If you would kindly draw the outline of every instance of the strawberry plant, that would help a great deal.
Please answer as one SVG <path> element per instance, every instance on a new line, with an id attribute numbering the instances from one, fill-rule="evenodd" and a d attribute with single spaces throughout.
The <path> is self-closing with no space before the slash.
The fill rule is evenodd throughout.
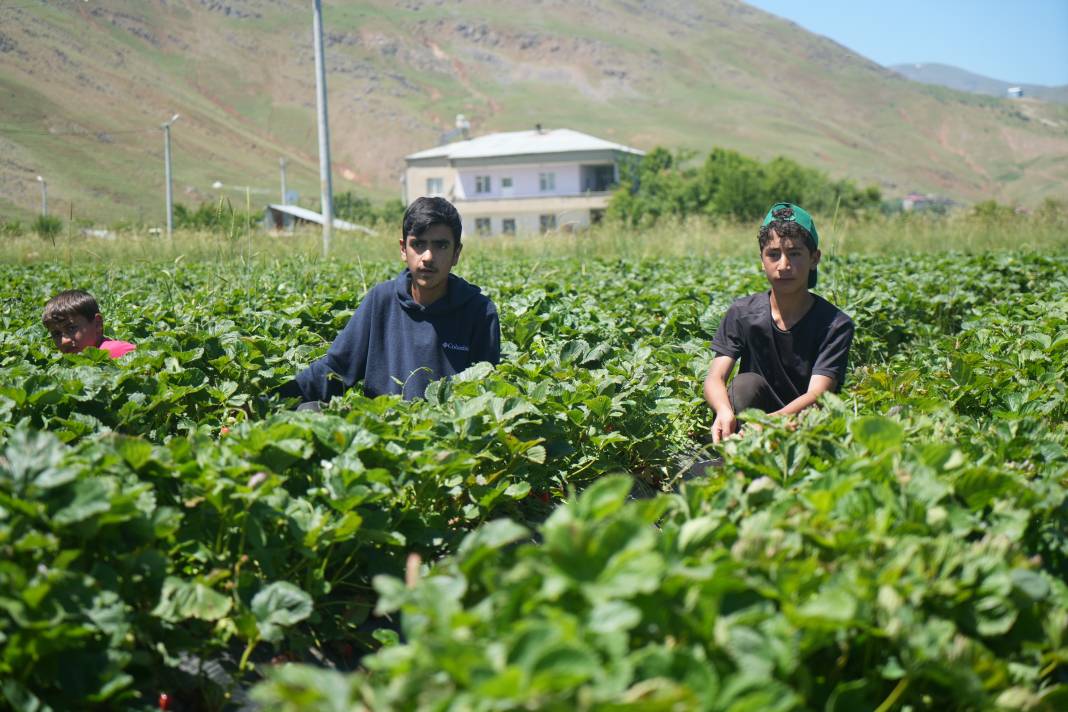
<path id="1" fill-rule="evenodd" d="M 100 271 L 64 265 L 1 266 L 0 402 L 0 700 L 19 709 L 210 709 L 238 708 L 251 685 L 265 706 L 295 709 L 465 707 L 788 709 L 1062 709 L 1068 680 L 1068 539 L 1066 393 L 1068 310 L 1064 257 L 1012 253 L 851 257 L 825 262 L 826 295 L 852 315 L 858 327 L 849 380 L 841 393 L 798 419 L 796 428 L 753 413 L 751 435 L 723 446 L 724 468 L 678 486 L 710 416 L 699 395 L 711 337 L 732 298 L 764 286 L 751 261 L 470 261 L 465 273 L 488 290 L 502 313 L 503 361 L 430 386 L 424 400 L 370 399 L 353 390 L 319 414 L 297 413 L 266 395 L 326 349 L 366 291 L 394 268 L 307 261 L 115 265 Z M 137 342 L 137 351 L 115 362 L 99 352 L 60 356 L 39 327 L 40 306 L 55 290 L 98 283 L 108 333 Z M 424 563 L 417 580 L 401 581 L 413 554 Z M 635 480 L 660 496 L 632 502 Z"/>

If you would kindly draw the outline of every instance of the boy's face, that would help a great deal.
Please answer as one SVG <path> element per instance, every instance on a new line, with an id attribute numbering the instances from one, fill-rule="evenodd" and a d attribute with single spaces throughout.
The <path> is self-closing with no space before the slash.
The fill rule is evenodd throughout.
<path id="1" fill-rule="evenodd" d="M 821 254 L 819 250 L 812 251 L 801 241 L 789 239 L 781 239 L 773 229 L 768 241 L 761 253 L 762 264 L 769 283 L 777 294 L 790 294 L 808 289 L 809 274 L 819 263 Z"/>
<path id="2" fill-rule="evenodd" d="M 422 291 L 431 293 L 445 285 L 452 268 L 457 264 L 462 246 L 456 244 L 451 228 L 443 224 L 433 224 L 420 236 L 410 235 L 400 241 L 401 253 L 411 274 L 412 281 Z"/>
<path id="3" fill-rule="evenodd" d="M 102 315 L 98 313 L 91 320 L 79 314 L 46 325 L 57 349 L 64 353 L 78 353 L 91 346 L 95 347 L 99 345 L 103 338 L 103 322 Z"/>

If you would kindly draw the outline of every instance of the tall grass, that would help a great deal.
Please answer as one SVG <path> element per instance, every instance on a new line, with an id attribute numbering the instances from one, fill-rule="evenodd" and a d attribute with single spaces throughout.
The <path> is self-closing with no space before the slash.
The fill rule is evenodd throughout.
<path id="1" fill-rule="evenodd" d="M 323 254 L 319 228 L 277 234 L 244 227 L 221 232 L 177 230 L 173 240 L 143 232 L 120 233 L 107 238 L 89 237 L 69 232 L 56 236 L 54 242 L 34 235 L 0 236 L 0 261 L 16 263 L 94 261 L 104 264 L 187 260 L 259 262 L 298 256 L 313 260 Z M 1008 249 L 1064 251 L 1068 246 L 1068 213 L 1054 212 L 989 218 L 963 214 L 939 218 L 908 214 L 846 221 L 829 216 L 817 218 L 823 254 L 833 256 L 951 251 L 972 252 Z M 659 257 L 700 258 L 756 255 L 757 225 L 744 225 L 701 218 L 662 221 L 651 228 L 636 229 L 619 224 L 601 224 L 583 232 L 520 236 L 464 237 L 465 259 L 627 258 L 640 259 Z M 334 232 L 330 259 L 355 262 L 399 259 L 399 226 L 378 224 L 376 236 Z"/>

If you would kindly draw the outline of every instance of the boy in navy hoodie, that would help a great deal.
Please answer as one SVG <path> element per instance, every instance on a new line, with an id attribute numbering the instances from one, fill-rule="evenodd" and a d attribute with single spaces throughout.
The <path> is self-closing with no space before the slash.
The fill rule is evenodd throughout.
<path id="1" fill-rule="evenodd" d="M 360 382 L 366 395 L 400 394 L 407 400 L 423 396 L 429 382 L 458 373 L 478 362 L 500 362 L 500 331 L 498 314 L 494 303 L 475 286 L 450 272 L 460 258 L 462 225 L 457 209 L 442 197 L 420 197 L 408 207 L 403 219 L 400 249 L 407 268 L 394 279 L 372 287 L 326 354 L 280 389 L 281 396 L 298 396 L 307 402 L 328 401 Z"/>

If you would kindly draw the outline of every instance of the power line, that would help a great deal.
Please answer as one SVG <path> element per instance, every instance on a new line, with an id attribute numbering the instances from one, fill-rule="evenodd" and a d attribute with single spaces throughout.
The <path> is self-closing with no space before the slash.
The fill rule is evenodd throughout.
<path id="1" fill-rule="evenodd" d="M 153 134 L 159 131 L 158 127 L 151 128 L 120 130 L 101 129 L 97 130 L 63 130 L 45 131 L 34 129 L 13 128 L 0 125 L 0 137 L 7 135 L 56 136 L 72 136 L 99 139 L 119 135 Z M 305 164 L 314 160 L 305 155 L 298 154 L 275 148 L 267 148 L 265 152 L 274 153 L 287 159 L 287 168 L 293 168 L 310 173 L 316 170 Z M 174 144 L 179 145 L 189 142 L 175 139 Z"/>
<path id="2" fill-rule="evenodd" d="M 86 130 L 65 130 L 45 131 L 34 129 L 13 128 L 0 126 L 0 138 L 11 135 L 62 137 L 79 137 L 100 140 L 120 135 L 154 134 L 160 130 L 156 128 L 151 128 L 120 130 L 113 130 L 103 129 L 94 131 Z M 312 160 L 306 156 L 282 150 L 263 149 L 269 153 L 274 153 L 287 159 L 287 169 L 302 172 L 306 174 L 315 172 L 314 168 L 305 164 Z M 173 138 L 173 145 L 187 149 L 196 144 L 183 139 Z M 154 149 L 141 151 L 153 158 L 162 158 L 162 152 Z"/>
<path id="3" fill-rule="evenodd" d="M 42 0 L 26 2 L 26 1 L 15 2 L 10 0 L 0 0 L 0 9 L 7 8 L 47 7 L 50 4 L 54 5 L 59 4 L 57 0 L 53 0 L 49 3 Z M 66 5 L 73 5 L 86 4 L 89 0 L 70 0 Z"/>
<path id="4" fill-rule="evenodd" d="M 122 135 L 154 132 L 159 129 L 141 129 L 115 130 L 103 129 L 94 131 L 86 130 L 50 130 L 46 131 L 31 129 L 12 128 L 0 126 L 0 133 L 7 134 L 35 135 L 46 136 L 82 136 L 94 138 L 98 138 L 102 136 Z"/>

